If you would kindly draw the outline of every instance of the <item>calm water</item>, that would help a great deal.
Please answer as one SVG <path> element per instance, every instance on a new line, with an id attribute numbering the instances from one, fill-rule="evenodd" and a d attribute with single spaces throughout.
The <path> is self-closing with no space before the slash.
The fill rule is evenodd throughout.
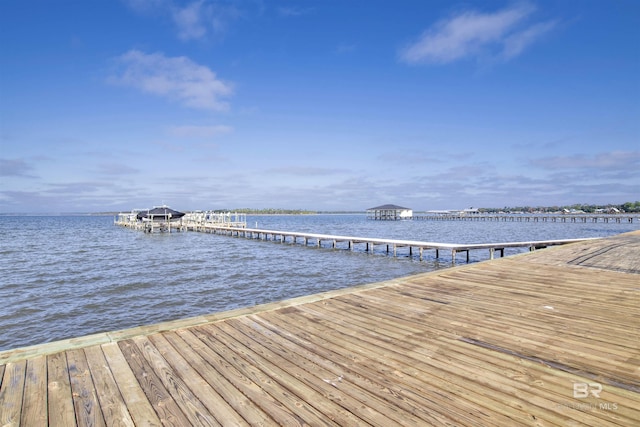
<path id="1" fill-rule="evenodd" d="M 381 254 L 370 255 L 359 250 L 353 251 L 322 249 L 200 233 L 148 234 L 114 226 L 112 217 L 83 216 L 0 216 L 0 350 L 216 312 L 361 284 L 374 282 L 451 266 L 450 257 L 434 260 L 433 253 L 426 253 L 423 261 L 405 256 L 395 258 Z M 367 221 L 364 215 L 314 215 L 310 216 L 248 216 L 248 226 L 268 229 L 453 243 L 465 243 L 534 240 L 606 236 L 638 229 L 640 224 L 581 224 L 405 221 L 399 222 Z M 472 253 L 472 262 L 486 257 L 487 253 Z"/>

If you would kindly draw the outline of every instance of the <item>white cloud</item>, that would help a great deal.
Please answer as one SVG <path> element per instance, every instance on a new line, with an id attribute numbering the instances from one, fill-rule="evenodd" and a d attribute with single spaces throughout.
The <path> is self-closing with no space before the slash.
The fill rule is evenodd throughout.
<path id="1" fill-rule="evenodd" d="M 597 154 L 592 156 L 580 154 L 569 156 L 561 156 L 540 158 L 531 160 L 531 164 L 540 168 L 553 170 L 576 169 L 588 169 L 593 172 L 597 170 L 608 170 L 627 171 L 628 173 L 637 172 L 640 165 L 640 151 L 614 151 Z"/>
<path id="2" fill-rule="evenodd" d="M 285 167 L 273 168 L 266 171 L 269 174 L 280 174 L 284 175 L 305 176 L 332 176 L 332 175 L 348 173 L 350 171 L 346 169 L 334 168 L 312 167 L 284 166 Z"/>
<path id="3" fill-rule="evenodd" d="M 206 66 L 200 65 L 185 57 L 167 57 L 160 53 L 147 54 L 137 50 L 132 50 L 116 59 L 121 68 L 118 74 L 110 78 L 111 82 L 133 87 L 149 93 L 169 98 L 191 108 L 219 111 L 228 109 L 228 104 L 224 99 L 230 96 L 233 91 L 232 85 L 217 78 L 216 74 Z"/>
<path id="4" fill-rule="evenodd" d="M 173 13 L 173 18 L 178 28 L 178 37 L 182 40 L 199 39 L 205 36 L 207 31 L 203 21 L 203 1 L 197 1 L 181 9 L 175 9 Z"/>
<path id="5" fill-rule="evenodd" d="M 307 7 L 305 8 L 301 7 L 297 7 L 280 7 L 277 9 L 279 14 L 285 17 L 294 17 L 301 16 L 313 13 L 315 9 L 311 7 Z"/>
<path id="6" fill-rule="evenodd" d="M 33 177 L 31 174 L 32 166 L 23 159 L 8 159 L 0 158 L 0 176 L 8 177 L 12 176 L 25 177 Z"/>
<path id="7" fill-rule="evenodd" d="M 211 32 L 218 34 L 224 34 L 231 23 L 243 16 L 246 11 L 242 11 L 239 7 L 240 3 L 234 2 L 229 2 L 205 0 L 198 0 L 188 5 L 184 8 L 172 8 L 171 12 L 174 22 L 178 25 L 179 35 L 183 40 L 203 38 Z M 190 35 L 186 39 L 184 35 Z"/>
<path id="8" fill-rule="evenodd" d="M 554 27 L 555 23 L 551 22 L 539 23 L 531 25 L 526 24 L 525 20 L 533 13 L 534 9 L 530 4 L 521 3 L 493 13 L 482 13 L 475 11 L 466 11 L 444 20 L 438 22 L 422 34 L 418 40 L 401 50 L 400 59 L 408 64 L 427 63 L 442 64 L 477 56 L 486 55 L 507 59 L 517 56 L 528 46 Z"/>
<path id="9" fill-rule="evenodd" d="M 509 59 L 518 55 L 527 47 L 538 39 L 544 34 L 550 31 L 556 24 L 556 22 L 546 22 L 542 23 L 536 24 L 522 31 L 514 33 L 504 39 L 504 47 L 502 53 L 503 59 Z"/>
<path id="10" fill-rule="evenodd" d="M 227 134 L 233 132 L 233 128 L 225 125 L 217 125 L 215 126 L 177 126 L 173 127 L 168 131 L 175 136 L 185 138 L 209 138 Z"/>
<path id="11" fill-rule="evenodd" d="M 140 172 L 140 170 L 132 167 L 125 164 L 110 162 L 112 163 L 102 163 L 97 166 L 97 171 L 99 174 L 111 176 L 122 176 L 136 174 Z"/>
<path id="12" fill-rule="evenodd" d="M 390 152 L 385 152 L 379 155 L 377 158 L 380 162 L 404 166 L 409 165 L 416 165 L 439 164 L 443 161 L 436 156 L 428 154 L 419 150 L 413 150 L 410 152 L 402 152 L 398 151 Z"/>
<path id="13" fill-rule="evenodd" d="M 185 3 L 177 0 L 125 0 L 130 8 L 141 15 L 150 16 L 168 16 L 176 26 L 178 38 L 184 41 L 204 39 L 212 31 L 219 34 L 224 32 L 230 23 L 242 15 L 238 8 L 237 3 L 212 0 L 197 0 Z"/>

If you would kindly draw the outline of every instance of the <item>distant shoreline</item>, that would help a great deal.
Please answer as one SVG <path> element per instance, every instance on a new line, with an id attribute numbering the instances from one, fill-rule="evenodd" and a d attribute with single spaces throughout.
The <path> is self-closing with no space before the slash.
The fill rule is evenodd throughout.
<path id="1" fill-rule="evenodd" d="M 123 212 L 99 212 L 93 213 L 71 212 L 44 212 L 42 213 L 0 213 L 0 217 L 5 216 L 115 216 Z M 239 212 L 231 210 L 223 212 L 239 213 L 243 213 L 250 216 L 303 216 L 326 215 L 353 215 L 366 214 L 365 211 L 356 212 L 350 211 L 324 212 L 294 213 L 251 213 Z M 191 212 L 190 210 L 185 212 Z"/>
<path id="2" fill-rule="evenodd" d="M 560 214 L 564 213 L 577 214 L 636 214 L 640 213 L 640 201 L 617 204 L 578 204 L 559 206 L 539 206 L 535 207 L 523 206 L 496 208 L 469 208 L 481 214 L 523 214 L 527 215 L 546 214 Z M 212 209 L 218 213 L 237 213 L 254 216 L 269 216 L 288 215 L 292 216 L 329 214 L 336 215 L 366 214 L 366 210 L 356 211 L 328 211 L 299 209 L 265 208 L 259 209 L 239 208 L 237 209 Z M 111 211 L 107 212 L 18 212 L 0 213 L 0 216 L 116 216 L 123 211 Z M 414 210 L 414 213 L 427 214 L 435 210 Z M 194 212 L 189 209 L 183 212 Z"/>

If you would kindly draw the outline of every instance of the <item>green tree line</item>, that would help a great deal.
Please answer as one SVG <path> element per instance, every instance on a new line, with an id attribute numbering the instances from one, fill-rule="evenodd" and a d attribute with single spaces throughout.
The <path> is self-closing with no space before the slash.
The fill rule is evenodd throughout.
<path id="1" fill-rule="evenodd" d="M 259 209 L 249 208 L 238 208 L 236 209 L 217 209 L 216 212 L 234 212 L 247 214 L 260 215 L 282 215 L 305 214 L 315 214 L 318 212 L 314 211 L 301 209 L 293 209 L 271 208 L 263 208 Z"/>
<path id="2" fill-rule="evenodd" d="M 492 213 L 499 212 L 541 212 L 545 213 L 556 212 L 565 210 L 573 210 L 582 211 L 588 213 L 594 213 L 600 209 L 607 210 L 614 208 L 623 213 L 640 213 L 640 201 L 633 202 L 628 202 L 621 204 L 608 204 L 604 205 L 588 204 L 576 204 L 561 206 L 549 206 L 543 207 L 521 206 L 497 208 L 478 208 L 480 212 Z"/>

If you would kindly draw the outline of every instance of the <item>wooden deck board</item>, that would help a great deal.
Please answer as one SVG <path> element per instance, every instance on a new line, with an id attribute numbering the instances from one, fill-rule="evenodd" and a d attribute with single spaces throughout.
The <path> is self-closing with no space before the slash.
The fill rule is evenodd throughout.
<path id="1" fill-rule="evenodd" d="M 127 340 L 119 343 L 120 348 L 145 394 L 163 424 L 184 425 L 190 425 L 189 421 L 179 406 L 179 402 L 165 387 L 161 378 L 162 372 L 156 372 L 153 367 L 146 359 L 142 351 L 132 340 Z"/>
<path id="2" fill-rule="evenodd" d="M 168 339 L 168 337 L 160 334 L 150 336 L 151 340 L 185 384 L 190 389 L 193 394 L 198 396 L 202 403 L 212 415 L 215 419 L 217 424 L 221 424 L 230 421 L 236 426 L 247 425 L 246 421 L 231 407 L 207 381 L 203 379 L 194 367 L 199 361 L 192 363 L 193 358 L 192 351 L 189 347 L 185 345 L 178 347 L 174 347 Z"/>
<path id="3" fill-rule="evenodd" d="M 194 329 L 195 335 L 212 348 L 232 367 L 235 374 L 240 376 L 245 381 L 250 381 L 262 389 L 271 397 L 264 401 L 257 401 L 257 405 L 266 404 L 263 410 L 271 412 L 273 405 L 284 408 L 294 419 L 297 425 L 335 425 L 330 414 L 324 415 L 308 402 L 301 400 L 295 392 L 301 387 L 289 374 L 285 378 L 291 382 L 283 384 L 277 381 L 282 378 L 269 376 L 249 359 L 248 361 L 240 352 L 244 350 L 234 341 L 213 327 L 205 327 Z"/>
<path id="4" fill-rule="evenodd" d="M 409 385 L 418 393 L 427 393 L 431 390 L 441 391 L 446 388 L 453 389 L 460 402 L 465 402 L 465 406 L 476 406 L 477 410 L 476 414 L 480 413 L 489 405 L 497 404 L 493 399 L 483 400 L 482 405 L 478 405 L 476 397 L 470 393 L 466 387 L 462 387 L 460 379 L 456 374 L 434 370 L 427 372 L 421 368 L 426 366 L 427 359 L 418 357 L 414 354 L 404 354 L 403 349 L 384 342 L 376 342 L 374 338 L 362 335 L 360 331 L 347 331 L 343 328 L 335 328 L 328 325 L 323 327 L 317 318 L 313 318 L 312 322 L 313 326 L 306 325 L 305 329 L 311 340 L 323 342 L 325 346 L 341 355 L 354 358 L 351 364 L 365 365 L 372 371 L 368 374 L 373 378 L 381 376 L 390 376 L 394 380 Z M 485 419 L 484 424 L 495 423 L 499 415 L 504 415 L 503 411 L 491 414 L 489 420 Z M 448 399 L 449 410 L 456 408 L 452 400 Z M 499 425 L 508 425 L 511 423 L 502 421 Z"/>
<path id="5" fill-rule="evenodd" d="M 158 377 L 173 400 L 178 406 L 188 420 L 189 425 L 196 426 L 219 426 L 220 424 L 209 410 L 186 384 L 174 367 L 172 367 L 162 355 L 160 351 L 152 342 L 149 337 L 142 336 L 137 337 L 132 340 Z"/>
<path id="6" fill-rule="evenodd" d="M 546 249 L 521 255 L 261 306 L 88 337 L 0 353 L 0 426 L 89 425 L 149 426 L 172 425 L 345 425 L 542 426 L 557 425 L 626 426 L 640 424 L 640 232 Z"/>
<path id="7" fill-rule="evenodd" d="M 23 394 L 23 402 L 21 418 L 21 425 L 32 426 L 45 426 L 48 424 L 47 401 L 47 367 L 46 356 L 39 356 L 34 358 L 27 360 L 27 367 L 25 379 L 25 386 Z"/>
<path id="8" fill-rule="evenodd" d="M 61 352 L 47 356 L 47 374 L 48 384 L 47 397 L 48 407 L 49 425 L 62 427 L 66 426 L 77 425 L 77 421 L 73 401 L 67 361 L 66 352 Z"/>
<path id="9" fill-rule="evenodd" d="M 85 348 L 85 354 L 87 361 L 88 367 L 93 377 L 94 384 L 99 384 L 95 391 L 101 407 L 106 426 L 133 426 L 135 425 L 128 411 L 127 406 L 120 393 L 116 382 L 106 360 L 103 352 L 101 346 L 93 346 Z"/>
<path id="10" fill-rule="evenodd" d="M 439 388 L 448 387 L 455 387 L 460 395 L 468 400 L 512 419 L 517 419 L 521 422 L 526 421 L 526 415 L 504 404 L 508 399 L 497 383 L 492 383 L 491 387 L 477 387 L 477 382 L 482 381 L 486 373 L 467 369 L 463 366 L 456 366 L 451 359 L 443 361 L 436 357 L 433 357 L 434 353 L 430 351 L 425 354 L 420 344 L 391 340 L 374 333 L 368 333 L 364 330 L 339 326 L 332 322 L 314 316 L 312 322 L 316 325 L 325 325 L 325 328 L 319 327 L 314 328 L 318 336 L 331 337 L 338 341 L 346 341 L 340 338 L 342 334 L 348 336 L 347 340 L 350 344 L 350 350 L 355 348 L 363 355 L 375 354 L 380 356 L 372 363 L 378 363 L 396 369 L 420 379 L 430 376 L 430 384 Z"/>
<path id="11" fill-rule="evenodd" d="M 210 385 L 215 387 L 228 404 L 248 423 L 252 425 L 266 425 L 274 423 L 275 419 L 281 420 L 286 424 L 295 425 L 299 422 L 295 415 L 285 409 L 262 388 L 250 381 L 232 366 L 228 364 L 210 347 L 200 340 L 190 330 L 180 330 L 168 335 L 168 339 L 176 343 L 179 338 L 198 355 L 196 368 Z"/>
<path id="12" fill-rule="evenodd" d="M 379 409 L 386 406 L 383 399 L 354 382 L 348 381 L 338 375 L 290 350 L 290 347 L 274 340 L 269 336 L 257 331 L 245 323 L 235 319 L 231 324 L 234 328 L 240 331 L 254 342 L 271 351 L 263 354 L 277 361 L 292 371 L 307 384 L 316 391 L 321 393 L 327 398 L 333 400 L 351 414 L 355 415 L 359 418 L 374 424 L 396 424 L 410 420 L 405 411 L 399 408 L 393 408 L 385 413 L 381 413 Z M 412 413 L 417 408 L 411 408 Z"/>
<path id="13" fill-rule="evenodd" d="M 635 274 L 640 274 L 640 256 L 629 257 L 629 254 L 635 252 L 636 254 L 640 252 L 640 243 L 634 233 L 627 233 L 624 235 L 617 236 L 616 239 L 603 239 L 595 241 L 591 244 L 584 244 L 588 242 L 581 242 L 575 245 L 572 251 L 561 251 L 557 253 L 557 257 L 553 261 L 543 255 L 533 256 L 527 261 L 534 262 L 538 260 L 545 264 L 554 263 L 560 265 L 566 264 L 599 269 L 624 272 Z"/>
<path id="14" fill-rule="evenodd" d="M 73 349 L 66 352 L 67 356 L 69 375 L 76 417 L 76 421 L 79 426 L 105 426 L 104 419 L 94 386 L 91 373 L 89 369 L 85 354 L 83 349 Z"/>
<path id="15" fill-rule="evenodd" d="M 131 367 L 119 347 L 117 343 L 109 343 L 100 346 L 112 375 L 124 402 L 126 403 L 129 414 L 132 420 L 136 426 L 159 426 L 161 423 L 159 416 L 152 406 L 151 401 L 144 393 L 142 387 L 136 378 Z M 128 418 L 125 414 L 122 419 L 126 420 Z M 109 385 L 103 385 L 102 388 L 104 388 Z"/>
<path id="16" fill-rule="evenodd" d="M 10 425 L 18 425 L 21 417 L 23 400 L 22 397 L 22 390 L 24 387 L 26 368 L 27 363 L 23 360 L 8 365 L 5 370 L 0 391 L 0 407 L 3 408 L 0 419 L 1 426 Z"/>
<path id="17" fill-rule="evenodd" d="M 388 375 L 381 374 L 373 365 L 357 363 L 349 352 L 345 353 L 338 349 L 332 349 L 325 345 L 319 347 L 312 342 L 305 339 L 302 334 L 291 334 L 292 330 L 287 327 L 283 329 L 276 322 L 268 322 L 261 316 L 260 318 L 242 319 L 245 323 L 278 341 L 290 351 L 326 369 L 328 375 L 322 379 L 334 385 L 342 385 L 345 378 L 387 402 L 384 406 L 391 404 L 410 412 L 425 422 L 439 424 L 453 423 L 453 419 L 426 409 L 433 400 L 427 393 L 417 393 L 409 389 L 410 385 L 396 380 L 391 380 Z M 457 425 L 467 425 L 461 423 L 458 418 Z"/>

